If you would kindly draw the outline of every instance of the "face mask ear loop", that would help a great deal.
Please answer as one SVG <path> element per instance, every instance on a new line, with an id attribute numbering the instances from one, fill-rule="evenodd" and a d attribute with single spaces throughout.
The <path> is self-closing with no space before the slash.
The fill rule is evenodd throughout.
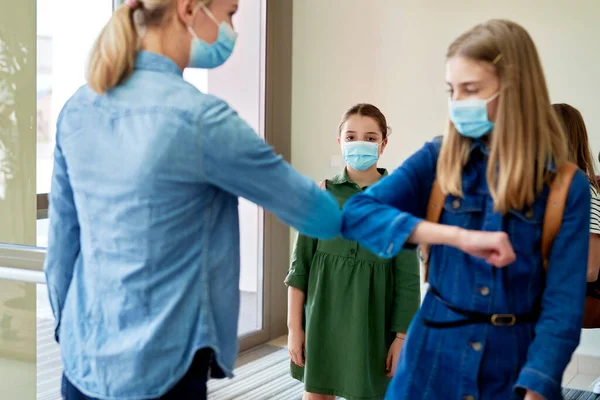
<path id="1" fill-rule="evenodd" d="M 497 92 L 497 93 L 493 95 L 488 99 L 486 100 L 486 104 L 487 104 L 494 100 L 498 97 L 499 97 L 500 93 L 500 91 Z"/>
<path id="2" fill-rule="evenodd" d="M 220 26 L 221 23 L 217 20 L 210 10 L 202 3 L 201 4 L 200 2 L 199 7 L 202 8 L 206 15 L 218 26 Z"/>
<path id="3" fill-rule="evenodd" d="M 189 24 L 187 27 L 187 28 L 189 32 L 192 36 L 194 38 L 199 40 L 199 38 L 195 32 Z"/>
<path id="4" fill-rule="evenodd" d="M 187 24 L 187 29 L 192 36 L 194 38 L 199 40 L 199 38 L 198 36 L 191 26 L 191 24 Z M 193 22 L 197 12 L 201 8 L 202 4 L 201 3 L 197 5 L 193 12 L 192 17 L 192 22 Z"/>

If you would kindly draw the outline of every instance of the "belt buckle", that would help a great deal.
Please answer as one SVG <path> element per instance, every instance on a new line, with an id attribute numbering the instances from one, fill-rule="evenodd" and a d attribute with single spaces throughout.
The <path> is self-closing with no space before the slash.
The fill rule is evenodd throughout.
<path id="1" fill-rule="evenodd" d="M 517 317 L 513 314 L 496 314 L 492 315 L 491 320 L 492 325 L 501 327 L 499 326 L 507 327 L 514 326 L 516 323 Z"/>

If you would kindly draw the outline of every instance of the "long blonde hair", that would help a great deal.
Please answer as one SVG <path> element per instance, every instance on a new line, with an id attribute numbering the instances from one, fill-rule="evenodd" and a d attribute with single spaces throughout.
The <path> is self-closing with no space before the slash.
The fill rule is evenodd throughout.
<path id="1" fill-rule="evenodd" d="M 149 27 L 160 26 L 168 14 L 173 11 L 176 0 L 137 0 L 132 8 L 127 2 L 119 7 L 102 30 L 93 47 L 90 56 L 87 69 L 87 83 L 95 92 L 102 94 L 126 80 L 133 72 L 136 55 L 145 30 Z M 198 0 L 208 6 L 212 0 Z"/>
<path id="2" fill-rule="evenodd" d="M 489 63 L 494 67 L 500 81 L 500 95 L 494 130 L 490 137 L 490 154 L 487 169 L 487 181 L 496 211 L 503 214 L 512 209 L 520 210 L 533 203 L 549 180 L 548 163 L 559 165 L 567 160 L 567 146 L 562 128 L 552 109 L 541 63 L 534 43 L 525 29 L 513 22 L 505 20 L 490 20 L 471 29 L 455 40 L 448 49 L 447 58 L 458 56 Z M 443 191 L 458 196 L 462 196 L 462 171 L 468 160 L 472 139 L 461 136 L 449 120 L 437 166 L 437 177 Z"/>

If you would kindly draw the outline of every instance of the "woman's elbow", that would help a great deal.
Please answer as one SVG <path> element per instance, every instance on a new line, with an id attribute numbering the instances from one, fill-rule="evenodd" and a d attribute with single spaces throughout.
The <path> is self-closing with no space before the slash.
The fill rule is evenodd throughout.
<path id="1" fill-rule="evenodd" d="M 299 229 L 299 232 L 304 235 L 310 237 L 323 240 L 330 240 L 340 235 L 342 221 L 340 209 L 332 209 L 330 213 L 325 213 L 314 217 L 304 229 Z"/>
<path id="2" fill-rule="evenodd" d="M 357 227 L 359 227 L 361 218 L 360 214 L 355 207 L 347 203 L 342 210 L 342 218 L 341 233 L 342 237 L 348 239 L 353 240 L 355 239 Z M 348 200 L 351 201 L 352 199 Z"/>
<path id="3" fill-rule="evenodd" d="M 309 237 L 325 240 L 328 240 L 339 236 L 342 223 L 342 214 L 339 205 L 333 196 L 326 192 L 317 189 L 317 200 L 312 207 L 308 207 L 303 214 L 302 221 L 295 228 L 302 234 Z"/>

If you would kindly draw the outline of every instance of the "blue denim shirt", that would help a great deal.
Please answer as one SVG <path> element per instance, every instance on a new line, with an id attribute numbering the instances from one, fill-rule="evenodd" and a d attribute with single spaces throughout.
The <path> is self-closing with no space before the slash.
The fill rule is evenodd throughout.
<path id="1" fill-rule="evenodd" d="M 517 314 L 542 309 L 537 323 L 525 323 L 507 327 L 478 324 L 443 329 L 427 328 L 421 318 L 442 322 L 464 318 L 450 310 L 429 292 L 410 328 L 395 375 L 388 392 L 388 399 L 434 399 L 457 400 L 465 398 L 501 400 L 521 398 L 525 389 L 530 389 L 550 400 L 562 399 L 561 386 L 562 375 L 579 341 L 582 323 L 589 241 L 590 205 L 589 183 L 582 172 L 577 173 L 570 187 L 562 224 L 551 251 L 549 271 L 545 273 L 541 258 L 541 233 L 548 188 L 537 198 L 531 210 L 513 210 L 504 216 L 494 211 L 486 180 L 487 152 L 481 144 L 475 143 L 463 172 L 464 198 L 447 197 L 440 222 L 469 229 L 507 232 L 517 256 L 516 262 L 504 268 L 496 268 L 479 259 L 448 246 L 432 246 L 429 281 L 446 301 L 459 308 L 488 314 L 505 313 Z M 381 256 L 391 257 L 400 251 L 417 224 L 425 218 L 427 204 L 435 174 L 441 141 L 437 139 L 423 147 L 392 174 L 364 192 L 351 198 L 344 208 L 342 234 L 349 239 L 360 241 L 363 245 Z"/>
<path id="2" fill-rule="evenodd" d="M 230 377 L 237 351 L 240 258 L 238 215 L 238 195 L 258 204 L 307 235 L 328 239 L 340 234 L 341 212 L 335 199 L 286 163 L 222 100 L 200 92 L 182 79 L 182 72 L 170 59 L 151 53 L 140 52 L 131 79 L 103 96 L 84 86 L 68 102 L 59 116 L 49 213 L 50 227 L 45 271 L 67 378 L 86 395 L 104 399 L 134 399 L 159 397 L 176 384 L 187 371 L 198 348 L 212 347 L 219 367 Z"/>

